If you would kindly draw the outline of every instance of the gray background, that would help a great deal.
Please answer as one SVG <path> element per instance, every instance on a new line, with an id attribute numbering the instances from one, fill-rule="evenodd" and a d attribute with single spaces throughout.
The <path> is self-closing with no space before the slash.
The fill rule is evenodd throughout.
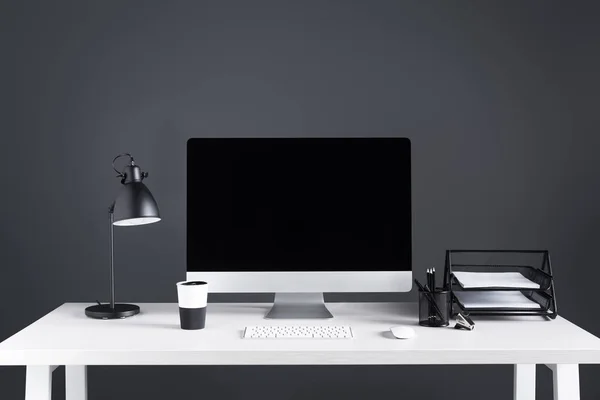
<path id="1" fill-rule="evenodd" d="M 2 187 L 1 210 L 0 340 L 7 337 L 64 302 L 107 299 L 107 244 L 106 209 L 120 186 L 109 165 L 114 154 L 129 150 L 151 175 L 147 182 L 159 202 L 164 219 L 159 225 L 117 230 L 117 291 L 119 299 L 140 302 L 175 302 L 174 283 L 185 276 L 185 141 L 192 136 L 409 136 L 413 142 L 414 189 L 414 271 L 442 263 L 445 248 L 548 248 L 553 256 L 560 313 L 596 335 L 600 335 L 596 290 L 600 277 L 597 255 L 600 192 L 597 166 L 600 77 L 598 8 L 593 2 L 385 1 L 218 1 L 13 1 L 0 3 L 1 58 L 0 133 Z M 394 398 L 458 399 L 465 386 L 476 398 L 505 399 L 512 395 L 512 370 L 509 366 L 458 367 L 180 368 L 93 367 L 90 371 L 90 399 L 184 399 L 201 393 L 224 399 L 261 398 L 265 399 L 340 398 L 357 399 L 394 392 Z M 2 399 L 23 398 L 25 368 L 0 368 Z M 582 399 L 600 398 L 599 366 L 581 366 Z M 550 372 L 539 367 L 539 399 L 551 399 Z M 414 293 L 395 296 L 358 295 L 333 296 L 329 299 L 414 299 Z M 54 379 L 56 395 L 65 391 L 60 369 Z M 258 297 L 224 296 L 215 300 L 246 300 Z"/>

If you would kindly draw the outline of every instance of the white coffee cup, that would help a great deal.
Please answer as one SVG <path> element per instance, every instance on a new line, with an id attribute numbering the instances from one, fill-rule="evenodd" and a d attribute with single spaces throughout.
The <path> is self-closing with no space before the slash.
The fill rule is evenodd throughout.
<path id="1" fill-rule="evenodd" d="M 205 326 L 206 313 L 208 290 L 208 284 L 203 281 L 183 281 L 176 284 L 177 288 L 181 328 L 187 330 L 192 330 L 203 329 Z"/>

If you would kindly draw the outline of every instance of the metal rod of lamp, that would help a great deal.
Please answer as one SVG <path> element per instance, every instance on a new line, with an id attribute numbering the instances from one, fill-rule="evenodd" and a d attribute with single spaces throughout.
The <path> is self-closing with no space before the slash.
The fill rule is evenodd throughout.
<path id="1" fill-rule="evenodd" d="M 114 219 L 113 206 L 110 207 L 109 214 L 109 222 L 110 228 L 109 226 L 110 246 L 110 308 L 114 310 L 115 308 L 115 288 L 114 265 Z"/>

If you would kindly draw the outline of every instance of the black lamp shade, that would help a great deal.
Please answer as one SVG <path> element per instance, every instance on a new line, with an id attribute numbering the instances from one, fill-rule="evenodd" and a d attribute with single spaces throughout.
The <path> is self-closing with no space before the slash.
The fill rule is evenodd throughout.
<path id="1" fill-rule="evenodd" d="M 114 221 L 114 225 L 121 226 L 128 226 L 150 224 L 161 220 L 157 203 L 145 184 L 140 181 L 125 183 L 114 203 L 114 209 L 113 213 Z"/>

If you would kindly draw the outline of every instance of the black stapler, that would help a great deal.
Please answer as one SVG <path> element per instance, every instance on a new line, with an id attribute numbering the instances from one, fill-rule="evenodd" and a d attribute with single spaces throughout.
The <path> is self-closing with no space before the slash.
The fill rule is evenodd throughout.
<path id="1" fill-rule="evenodd" d="M 457 329 L 463 329 L 471 331 L 475 328 L 475 324 L 469 316 L 461 313 L 458 313 L 456 317 L 457 322 L 454 328 Z"/>

